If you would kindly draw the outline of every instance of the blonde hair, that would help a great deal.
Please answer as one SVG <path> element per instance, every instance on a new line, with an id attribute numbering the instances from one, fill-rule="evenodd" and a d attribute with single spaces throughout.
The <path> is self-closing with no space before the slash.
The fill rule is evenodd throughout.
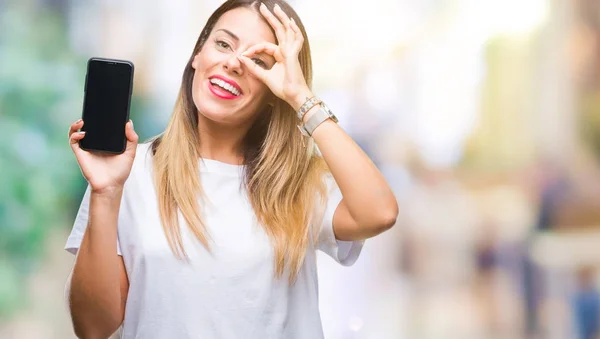
<path id="1" fill-rule="evenodd" d="M 303 137 L 296 128 L 297 118 L 292 108 L 284 101 L 277 99 L 273 106 L 269 106 L 262 112 L 258 112 L 258 116 L 244 139 L 244 182 L 249 199 L 258 221 L 269 238 L 274 251 L 274 267 L 275 277 L 280 278 L 289 268 L 289 282 L 293 283 L 301 267 L 310 241 L 314 236 L 309 225 L 322 216 L 313 214 L 318 197 L 322 204 L 327 191 L 322 177 L 328 170 L 323 158 L 318 155 L 312 139 Z M 210 17 L 200 35 L 183 73 L 182 83 L 172 116 L 164 133 L 152 139 L 152 149 L 154 154 L 153 171 L 158 197 L 159 212 L 164 231 L 173 253 L 180 258 L 187 258 L 183 245 L 178 217 L 178 210 L 193 234 L 210 251 L 210 236 L 202 219 L 197 196 L 203 194 L 198 166 L 200 137 L 198 133 L 198 113 L 191 94 L 194 71 L 191 64 L 195 55 L 200 51 L 218 20 L 225 12 L 238 7 L 248 7 L 258 12 L 258 2 L 251 0 L 230 0 L 221 5 Z M 276 2 L 289 17 L 293 18 L 301 29 L 305 40 L 298 58 L 308 86 L 312 84 L 312 66 L 309 43 L 302 23 L 291 7 L 283 1 L 265 0 L 265 4 L 271 10 Z"/>

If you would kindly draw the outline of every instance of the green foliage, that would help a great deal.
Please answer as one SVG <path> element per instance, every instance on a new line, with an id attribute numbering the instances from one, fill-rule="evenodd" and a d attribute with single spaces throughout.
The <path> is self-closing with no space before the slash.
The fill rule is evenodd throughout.
<path id="1" fill-rule="evenodd" d="M 81 174 L 68 144 L 67 133 L 69 125 L 81 116 L 85 70 L 88 56 L 77 55 L 71 50 L 67 40 L 68 34 L 63 14 L 49 10 L 33 9 L 27 2 L 16 3 L 12 8 L 0 8 L 0 100 L 0 319 L 10 316 L 27 300 L 26 278 L 42 260 L 44 241 L 54 227 L 70 228 L 86 183 Z M 143 107 L 140 98 L 134 98 L 132 108 L 133 118 Z"/>

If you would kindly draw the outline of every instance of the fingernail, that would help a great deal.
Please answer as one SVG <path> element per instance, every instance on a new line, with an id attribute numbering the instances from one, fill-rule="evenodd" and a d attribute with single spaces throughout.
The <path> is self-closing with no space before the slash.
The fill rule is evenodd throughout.
<path id="1" fill-rule="evenodd" d="M 274 7 L 276 8 L 280 8 L 278 4 L 275 4 Z"/>
<path id="2" fill-rule="evenodd" d="M 83 131 L 79 131 L 78 133 L 79 135 L 83 135 L 87 132 Z"/>
<path id="3" fill-rule="evenodd" d="M 81 119 L 80 119 L 75 122 L 78 123 L 79 123 L 83 120 Z"/>
<path id="4" fill-rule="evenodd" d="M 267 8 L 266 7 L 266 5 L 265 4 L 261 2 L 260 6 L 263 7 Z"/>
<path id="5" fill-rule="evenodd" d="M 131 124 L 132 129 L 134 127 L 132 119 L 129 120 Z"/>

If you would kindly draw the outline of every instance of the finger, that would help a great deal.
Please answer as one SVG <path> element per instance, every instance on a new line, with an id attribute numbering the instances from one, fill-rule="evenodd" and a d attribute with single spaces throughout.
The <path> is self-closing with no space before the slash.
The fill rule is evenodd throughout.
<path id="1" fill-rule="evenodd" d="M 266 83 L 267 75 L 266 70 L 262 68 L 249 58 L 247 56 L 241 55 L 241 56 L 237 58 L 243 63 L 250 72 L 251 73 L 264 83 Z"/>
<path id="2" fill-rule="evenodd" d="M 291 21 L 288 20 L 287 24 L 286 22 L 286 38 L 287 44 L 290 44 L 292 48 L 293 47 L 295 46 L 296 35 L 291 26 Z"/>
<path id="3" fill-rule="evenodd" d="M 304 41 L 304 37 L 301 30 L 292 17 L 291 22 L 291 28 L 294 32 L 295 36 L 294 43 L 294 47 L 299 51 L 300 51 L 303 45 Z"/>
<path id="4" fill-rule="evenodd" d="M 126 123 L 125 130 L 126 137 L 127 139 L 126 152 L 133 152 L 134 155 L 137 148 L 139 137 L 135 131 L 134 128 L 132 120 L 131 119 Z"/>
<path id="5" fill-rule="evenodd" d="M 129 120 L 127 124 L 126 125 L 126 136 L 128 141 L 131 142 L 137 143 L 139 138 L 139 137 L 135 131 L 134 128 L 132 120 Z"/>
<path id="6" fill-rule="evenodd" d="M 275 56 L 278 46 L 274 44 L 267 42 L 263 42 L 265 43 L 260 43 L 255 45 L 251 47 L 243 53 L 242 52 L 242 56 L 251 56 L 259 53 L 264 52 L 272 56 Z"/>
<path id="7" fill-rule="evenodd" d="M 261 13 L 269 23 L 274 30 L 278 41 L 281 45 L 285 40 L 285 29 L 281 22 L 273 14 L 262 2 L 259 8 Z"/>
<path id="8" fill-rule="evenodd" d="M 72 133 L 69 137 L 69 141 L 72 146 L 74 144 L 77 145 L 79 141 L 85 137 L 85 132 L 83 131 L 79 131 L 81 132 L 76 132 Z"/>
<path id="9" fill-rule="evenodd" d="M 279 5 L 275 4 L 274 9 L 274 13 L 282 24 L 285 29 L 286 42 L 289 43 L 293 42 L 295 39 L 295 34 L 290 25 L 291 25 L 291 21 L 290 19 L 281 8 Z"/>
<path id="10" fill-rule="evenodd" d="M 84 151 L 80 148 L 79 141 L 82 140 L 85 136 L 85 132 L 83 131 L 76 132 L 78 131 L 76 131 L 69 136 L 69 143 L 73 152 L 77 155 L 81 152 L 83 152 Z"/>
<path id="11" fill-rule="evenodd" d="M 78 131 L 83 125 L 83 121 L 84 120 L 80 119 L 78 120 L 72 124 L 70 126 L 68 134 L 69 137 L 74 133 Z"/>
<path id="12" fill-rule="evenodd" d="M 283 24 L 284 27 L 289 27 L 290 19 L 280 7 L 278 4 L 275 4 L 274 7 L 274 13 L 282 24 Z"/>

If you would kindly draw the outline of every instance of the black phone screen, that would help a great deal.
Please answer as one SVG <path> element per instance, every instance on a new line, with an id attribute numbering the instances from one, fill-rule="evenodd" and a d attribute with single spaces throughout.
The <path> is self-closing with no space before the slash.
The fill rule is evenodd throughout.
<path id="1" fill-rule="evenodd" d="M 86 132 L 85 136 L 80 142 L 80 147 L 84 149 L 112 153 L 122 153 L 125 149 L 126 144 L 125 131 L 125 125 L 129 118 L 129 110 L 132 86 L 133 72 L 133 64 L 126 61 L 99 59 L 91 58 L 88 63 L 82 119 L 85 121 L 81 130 Z"/>

